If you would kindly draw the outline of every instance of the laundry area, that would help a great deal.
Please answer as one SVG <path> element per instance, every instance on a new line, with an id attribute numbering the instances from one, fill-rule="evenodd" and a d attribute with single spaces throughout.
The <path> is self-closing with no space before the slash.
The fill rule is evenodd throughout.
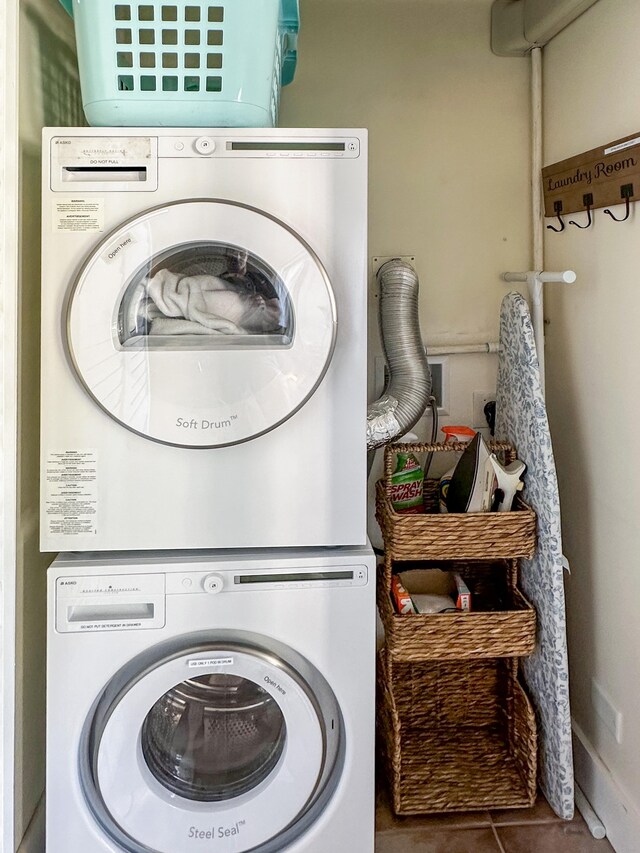
<path id="1" fill-rule="evenodd" d="M 0 7 L 0 273 L 1 289 L 0 506 L 0 853 L 409 853 L 638 853 L 640 832 L 640 633 L 636 611 L 640 457 L 632 434 L 640 413 L 635 387 L 640 160 L 639 69 L 633 60 L 640 7 L 632 0 L 8 0 Z"/>

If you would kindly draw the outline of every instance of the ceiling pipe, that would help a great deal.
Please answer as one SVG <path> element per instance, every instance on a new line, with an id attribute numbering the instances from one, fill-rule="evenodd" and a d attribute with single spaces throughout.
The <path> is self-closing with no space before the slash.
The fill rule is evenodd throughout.
<path id="1" fill-rule="evenodd" d="M 491 12 L 492 24 L 491 45 L 494 54 L 501 56 L 524 56 L 536 47 L 542 47 L 599 0 L 495 0 Z"/>

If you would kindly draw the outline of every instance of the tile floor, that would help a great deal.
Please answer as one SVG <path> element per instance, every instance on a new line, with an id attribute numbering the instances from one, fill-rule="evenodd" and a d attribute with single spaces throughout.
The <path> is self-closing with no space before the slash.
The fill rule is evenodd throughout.
<path id="1" fill-rule="evenodd" d="M 381 788 L 377 795 L 376 818 L 376 853 L 613 853 L 613 849 L 607 840 L 597 840 L 592 837 L 582 817 L 576 812 L 576 817 L 569 822 L 558 819 L 542 795 L 531 809 L 396 818 L 392 814 L 386 792 Z"/>

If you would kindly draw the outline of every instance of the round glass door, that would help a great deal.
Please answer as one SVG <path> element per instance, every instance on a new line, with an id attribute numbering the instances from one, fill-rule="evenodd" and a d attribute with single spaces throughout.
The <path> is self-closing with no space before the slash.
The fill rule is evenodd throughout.
<path id="1" fill-rule="evenodd" d="M 296 652 L 272 640 L 241 632 L 220 632 L 203 641 L 201 635 L 163 644 L 139 655 L 113 677 L 98 700 L 84 728 L 79 754 L 80 780 L 89 809 L 104 832 L 128 853 L 176 853 L 190 838 L 215 839 L 217 852 L 232 853 L 249 850 L 261 853 L 277 853 L 305 831 L 323 811 L 338 782 L 344 758 L 342 717 L 333 692 L 321 674 Z"/>
<path id="2" fill-rule="evenodd" d="M 206 200 L 175 203 L 150 210 L 114 230 L 89 257 L 74 283 L 68 304 L 67 341 L 70 359 L 85 390 L 104 411 L 128 429 L 159 442 L 188 447 L 218 447 L 250 440 L 282 424 L 310 399 L 325 374 L 333 352 L 336 332 L 335 302 L 327 274 L 311 248 L 287 226 L 257 209 L 225 201 Z"/>
<path id="3" fill-rule="evenodd" d="M 145 719 L 141 734 L 142 753 L 150 771 L 163 786 L 174 793 L 188 799 L 204 802 L 212 802 L 229 799 L 248 792 L 265 780 L 281 758 L 286 743 L 286 723 L 281 710 L 275 699 L 259 685 L 240 677 L 226 674 L 213 673 L 185 681 L 165 693 L 154 705 Z"/>

